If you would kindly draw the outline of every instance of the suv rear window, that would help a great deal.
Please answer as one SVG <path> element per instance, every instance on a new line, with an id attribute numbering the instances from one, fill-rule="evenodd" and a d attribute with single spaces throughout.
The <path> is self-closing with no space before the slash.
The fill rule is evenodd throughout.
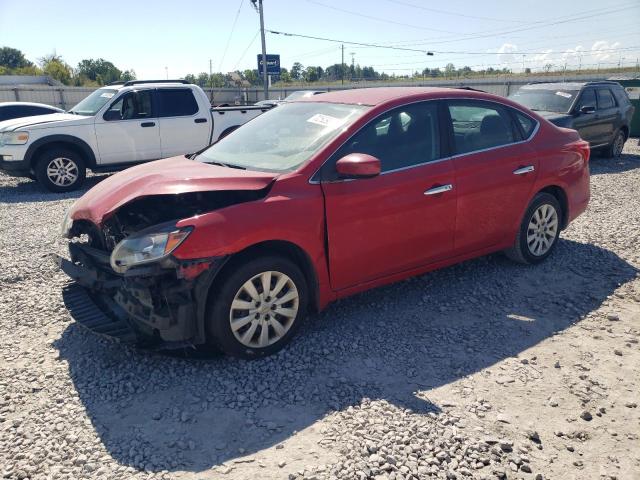
<path id="1" fill-rule="evenodd" d="M 619 104 L 622 105 L 626 105 L 630 104 L 629 96 L 625 90 L 622 86 L 614 86 L 611 90 Z"/>
<path id="2" fill-rule="evenodd" d="M 198 112 L 198 106 L 191 89 L 160 89 L 157 91 L 159 102 L 159 116 L 162 117 L 188 116 L 193 115 Z"/>

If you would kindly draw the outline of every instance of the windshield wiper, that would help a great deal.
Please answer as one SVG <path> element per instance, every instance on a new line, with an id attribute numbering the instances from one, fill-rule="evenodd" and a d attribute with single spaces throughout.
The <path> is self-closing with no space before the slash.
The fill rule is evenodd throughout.
<path id="1" fill-rule="evenodd" d="M 208 164 L 220 166 L 229 168 L 233 168 L 238 169 L 245 170 L 248 168 L 238 165 L 230 164 L 222 163 L 224 162 L 213 161 L 209 161 Z"/>

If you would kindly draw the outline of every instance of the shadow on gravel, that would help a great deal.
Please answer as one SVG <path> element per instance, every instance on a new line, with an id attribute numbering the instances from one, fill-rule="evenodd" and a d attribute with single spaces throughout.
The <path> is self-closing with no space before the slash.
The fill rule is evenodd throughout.
<path id="1" fill-rule="evenodd" d="M 640 169 L 640 154 L 624 153 L 617 159 L 605 157 L 598 153 L 593 152 L 590 161 L 590 169 L 592 174 L 602 174 L 621 173 L 636 169 Z M 629 140 L 636 142 L 637 138 Z"/>
<path id="2" fill-rule="evenodd" d="M 86 179 L 81 189 L 66 193 L 54 193 L 47 190 L 34 180 L 24 179 L 18 180 L 17 185 L 4 186 L 0 186 L 0 202 L 5 203 L 20 203 L 57 201 L 67 199 L 73 199 L 78 198 L 95 185 L 108 176 L 104 175 L 92 175 Z"/>
<path id="3" fill-rule="evenodd" d="M 55 343 L 62 359 L 68 361 L 71 378 L 90 419 L 108 452 L 120 464 L 151 471 L 182 470 L 197 472 L 256 453 L 286 440 L 321 419 L 328 412 L 359 404 L 363 397 L 383 399 L 399 407 L 412 409 L 415 413 L 438 412 L 440 407 L 424 400 L 432 388 L 448 384 L 514 356 L 576 323 L 597 307 L 622 284 L 636 277 L 637 270 L 613 253 L 597 246 L 562 240 L 553 256 L 541 265 L 529 267 L 513 264 L 499 255 L 481 258 L 337 302 L 307 323 L 291 346 L 271 358 L 248 362 L 220 356 L 206 359 L 179 358 L 133 350 L 99 337 L 72 324 Z"/>

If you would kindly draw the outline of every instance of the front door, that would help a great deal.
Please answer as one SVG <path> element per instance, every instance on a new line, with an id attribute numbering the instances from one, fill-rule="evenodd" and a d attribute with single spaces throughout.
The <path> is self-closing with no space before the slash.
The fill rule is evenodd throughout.
<path id="1" fill-rule="evenodd" d="M 96 118 L 95 129 L 99 153 L 99 161 L 101 165 L 151 160 L 161 158 L 160 129 L 155 109 L 152 89 L 143 90 L 124 93 L 113 102 L 103 116 Z"/>
<path id="2" fill-rule="evenodd" d="M 438 102 L 423 102 L 395 109 L 382 115 L 365 126 L 334 154 L 321 170 L 322 186 L 325 200 L 331 285 L 336 291 L 450 257 L 452 253 L 456 206 L 456 191 L 453 181 L 454 170 L 451 160 L 442 158 L 438 112 Z M 365 153 L 380 158 L 382 174 L 372 179 L 340 179 L 335 172 L 335 161 L 350 153 Z"/>
<path id="3" fill-rule="evenodd" d="M 537 175 L 538 163 L 536 152 L 522 139 L 534 133 L 535 122 L 529 117 L 494 102 L 471 100 L 450 100 L 448 106 L 451 121 L 450 130 L 453 137 L 457 195 L 457 209 L 455 233 L 455 252 L 460 255 L 491 247 L 504 241 L 520 221 Z M 523 117 L 519 121 L 523 128 L 519 128 L 514 120 L 519 115 Z M 531 129 L 523 129 L 526 123 L 531 123 Z"/>
<path id="4" fill-rule="evenodd" d="M 580 136 L 583 140 L 587 141 L 592 145 L 598 143 L 599 125 L 597 110 L 597 104 L 595 90 L 592 88 L 587 88 L 582 93 L 576 104 L 573 113 L 574 117 L 573 127 L 579 132 Z M 593 107 L 593 113 L 582 113 L 581 110 L 584 107 Z"/>

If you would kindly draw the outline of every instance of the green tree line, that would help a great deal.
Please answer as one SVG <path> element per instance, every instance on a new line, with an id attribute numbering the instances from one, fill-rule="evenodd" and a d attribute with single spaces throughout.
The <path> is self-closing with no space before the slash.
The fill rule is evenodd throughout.
<path id="1" fill-rule="evenodd" d="M 54 53 L 42 57 L 35 63 L 27 59 L 21 50 L 6 46 L 0 48 L 0 75 L 46 75 L 66 85 L 77 86 L 101 86 L 116 81 L 126 81 L 136 79 L 135 70 L 120 70 L 111 62 L 101 58 L 95 59 L 85 59 L 79 62 L 75 68 L 66 63 L 61 55 Z"/>

